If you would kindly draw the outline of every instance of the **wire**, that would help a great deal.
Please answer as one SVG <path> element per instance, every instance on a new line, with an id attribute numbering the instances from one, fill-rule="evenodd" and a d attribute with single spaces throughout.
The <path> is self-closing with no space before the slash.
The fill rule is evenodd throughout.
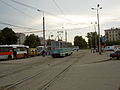
<path id="1" fill-rule="evenodd" d="M 27 4 L 25 4 L 25 3 L 14 0 L 9 0 L 17 4 L 21 5 L 25 7 L 27 7 L 36 11 L 41 12 L 43 13 L 43 15 L 44 17 L 44 13 L 54 16 L 62 19 L 68 21 L 71 25 L 74 25 L 72 20 L 69 19 L 61 16 L 56 15 L 50 12 L 48 12 L 44 10 L 42 10 L 40 9 Z M 54 2 L 57 6 L 62 12 L 63 13 L 62 9 L 58 6 L 58 5 L 54 0 Z M 65 15 L 64 14 L 64 16 L 65 16 Z M 70 22 L 71 22 L 72 23 L 70 23 Z"/>
<path id="2" fill-rule="evenodd" d="M 24 33 L 32 33 L 43 32 L 43 30 L 41 30 L 33 28 L 21 26 L 8 23 L 0 21 L 0 24 L 11 26 L 19 28 L 28 29 L 33 30 L 37 30 L 39 31 L 35 31 L 25 32 L 21 32 Z M 88 26 L 89 27 L 77 28 L 75 29 L 77 30 L 74 29 L 74 31 L 78 30 L 90 27 Z M 67 31 L 72 31 L 73 29 L 67 29 Z M 55 30 L 51 29 L 53 30 L 47 30 L 50 31 L 57 31 Z"/>
<path id="3" fill-rule="evenodd" d="M 14 7 L 6 2 L 2 0 L 0 0 L 2 3 L 14 9 L 19 12 L 32 18 L 33 20 L 33 17 L 27 14 L 21 10 L 18 9 Z"/>
<path id="4" fill-rule="evenodd" d="M 32 9 L 36 10 L 38 9 L 34 7 L 20 2 L 13 0 L 9 0 L 13 2 L 21 5 Z M 41 11 L 40 9 L 39 11 Z"/>
<path id="5" fill-rule="evenodd" d="M 55 0 L 52 0 L 56 6 L 60 11 L 63 15 L 64 13 L 62 9 L 61 9 Z"/>
<path id="6" fill-rule="evenodd" d="M 29 32 L 21 32 L 24 33 L 33 33 L 44 32 L 42 31 L 33 31 Z"/>
<path id="7" fill-rule="evenodd" d="M 30 28 L 28 27 L 20 26 L 8 23 L 0 21 L 0 24 L 11 26 L 20 28 L 27 29 L 36 30 L 40 30 L 38 29 Z"/>
<path id="8" fill-rule="evenodd" d="M 46 13 L 50 15 L 58 17 L 65 20 L 70 21 L 70 20 L 60 16 L 54 14 L 43 10 L 40 10 L 40 9 L 27 4 L 20 2 L 19 2 L 15 0 L 9 0 L 20 5 L 27 7 L 36 11 Z"/>

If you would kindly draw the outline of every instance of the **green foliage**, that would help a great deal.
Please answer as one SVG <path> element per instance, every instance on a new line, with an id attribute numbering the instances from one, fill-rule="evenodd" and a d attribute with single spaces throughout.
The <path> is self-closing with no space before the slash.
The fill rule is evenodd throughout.
<path id="1" fill-rule="evenodd" d="M 40 41 L 39 37 L 33 34 L 32 34 L 28 36 L 26 36 L 26 41 L 25 39 L 24 45 L 27 45 L 32 48 L 36 48 L 35 47 L 40 45 Z"/>
<path id="2" fill-rule="evenodd" d="M 47 45 L 50 46 L 51 46 L 51 42 L 56 40 L 48 39 L 47 41 Z"/>
<path id="3" fill-rule="evenodd" d="M 79 46 L 79 48 L 87 48 L 87 42 L 85 41 L 86 40 L 81 37 L 83 36 L 75 36 L 74 41 L 74 46 Z"/>
<path id="4" fill-rule="evenodd" d="M 5 45 L 16 44 L 17 40 L 17 37 L 14 31 L 10 28 L 7 27 L 5 28 L 2 30 L 1 29 L 0 36 L 0 43 L 1 45 Z"/>
<path id="5" fill-rule="evenodd" d="M 94 48 L 98 48 L 95 46 L 98 46 L 98 39 L 99 37 L 96 32 L 91 32 L 86 34 L 88 35 L 86 36 L 88 39 L 88 45 L 90 49 L 91 47 Z"/>
<path id="6" fill-rule="evenodd" d="M 120 45 L 120 40 L 116 40 L 118 41 L 107 41 L 103 43 L 107 46 L 116 45 Z"/>
<path id="7" fill-rule="evenodd" d="M 0 33 L 0 45 L 3 45 L 5 42 L 5 38 L 3 34 L 2 33 L 1 31 Z"/>

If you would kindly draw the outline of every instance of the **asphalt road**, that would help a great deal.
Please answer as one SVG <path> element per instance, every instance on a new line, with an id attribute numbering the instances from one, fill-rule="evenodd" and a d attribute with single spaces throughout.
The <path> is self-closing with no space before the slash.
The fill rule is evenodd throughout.
<path id="1" fill-rule="evenodd" d="M 62 58 L 53 58 L 50 56 L 43 57 L 41 56 L 34 57 L 30 58 L 13 60 L 7 61 L 1 61 L 0 64 L 0 90 L 118 90 L 118 89 L 120 86 L 120 61 L 118 60 L 109 60 L 109 57 L 107 53 L 100 55 L 96 53 L 91 53 L 90 51 L 86 50 L 79 50 L 81 51 L 76 51 L 70 56 L 69 56 Z"/>

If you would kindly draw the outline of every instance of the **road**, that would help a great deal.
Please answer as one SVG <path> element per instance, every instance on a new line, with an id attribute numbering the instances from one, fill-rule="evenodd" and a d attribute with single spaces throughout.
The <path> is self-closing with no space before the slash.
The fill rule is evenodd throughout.
<path id="1" fill-rule="evenodd" d="M 0 90 L 118 90 L 118 89 L 120 86 L 120 61 L 118 60 L 109 60 L 109 57 L 107 53 L 102 53 L 104 54 L 100 55 L 97 53 L 92 53 L 88 50 L 79 50 L 81 51 L 76 51 L 70 56 L 69 56 L 62 58 L 53 58 L 50 56 L 43 57 L 41 56 L 34 57 L 30 58 L 13 60 L 7 61 L 1 61 L 0 64 Z"/>

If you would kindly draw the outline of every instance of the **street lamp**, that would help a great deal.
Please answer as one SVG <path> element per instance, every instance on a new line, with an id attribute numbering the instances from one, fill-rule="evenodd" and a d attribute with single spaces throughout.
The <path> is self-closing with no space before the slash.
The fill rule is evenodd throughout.
<path id="1" fill-rule="evenodd" d="M 43 34 L 44 46 L 44 50 L 46 48 L 46 44 L 45 33 L 45 22 L 44 11 L 43 14 Z"/>
<path id="2" fill-rule="evenodd" d="M 39 9 L 37 9 L 38 12 L 42 12 L 43 14 L 43 36 L 44 46 L 44 50 L 46 48 L 46 44 L 45 31 L 45 22 L 44 11 L 43 11 Z"/>
<path id="3" fill-rule="evenodd" d="M 101 48 L 100 35 L 100 31 L 99 18 L 99 9 L 101 9 L 103 8 L 99 6 L 101 5 L 97 4 L 97 8 L 90 8 L 93 10 L 97 10 L 97 19 L 98 23 L 97 21 L 98 26 L 98 30 L 99 40 L 99 54 L 101 54 Z"/>

